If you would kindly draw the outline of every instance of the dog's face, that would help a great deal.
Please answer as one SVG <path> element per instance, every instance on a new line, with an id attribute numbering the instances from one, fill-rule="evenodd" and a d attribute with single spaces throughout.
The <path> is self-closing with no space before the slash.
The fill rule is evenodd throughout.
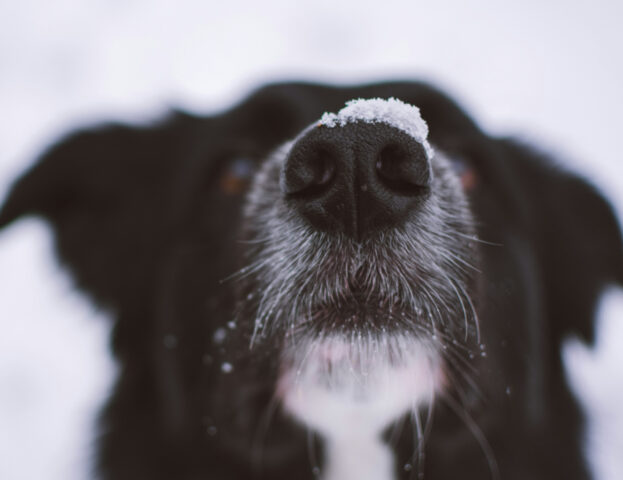
<path id="1" fill-rule="evenodd" d="M 257 173 L 245 206 L 244 224 L 247 264 L 241 272 L 242 296 L 249 299 L 244 318 L 254 318 L 252 345 L 268 341 L 281 345 L 282 371 L 278 390 L 289 408 L 304 417 L 319 414 L 307 412 L 319 395 L 338 396 L 349 405 L 360 407 L 382 395 L 392 405 L 393 415 L 374 421 L 383 427 L 423 401 L 430 404 L 434 393 L 444 382 L 442 358 L 457 354 L 457 346 L 473 348 L 480 338 L 475 307 L 478 259 L 474 220 L 458 173 L 443 152 L 433 150 L 427 141 L 427 127 L 416 108 L 395 100 L 374 100 L 352 102 L 337 115 L 327 115 L 271 154 Z M 385 377 L 399 371 L 406 381 L 402 389 L 391 388 Z M 325 431 L 332 427 L 316 417 L 313 426 Z M 301 396 L 305 383 L 317 386 Z M 339 408 L 328 404 L 320 409 Z"/>
<path id="2" fill-rule="evenodd" d="M 298 84 L 274 85 L 261 90 L 229 112 L 206 118 L 176 115 L 167 122 L 142 129 L 116 126 L 75 135 L 50 151 L 16 185 L 0 213 L 0 227 L 29 212 L 44 215 L 56 229 L 58 252 L 81 288 L 116 315 L 113 346 L 122 366 L 115 392 L 105 412 L 98 466 L 107 478 L 272 478 L 313 478 L 319 471 L 325 480 L 409 478 L 417 474 L 433 480 L 452 478 L 588 478 L 580 452 L 580 416 L 565 383 L 559 352 L 560 342 L 570 332 L 591 339 L 593 310 L 600 292 L 608 282 L 623 283 L 623 257 L 617 224 L 604 200 L 580 179 L 552 167 L 550 161 L 513 141 L 486 136 L 451 100 L 422 83 L 392 83 L 353 88 L 337 88 Z M 307 430 L 319 435 L 322 455 L 315 456 Z"/>

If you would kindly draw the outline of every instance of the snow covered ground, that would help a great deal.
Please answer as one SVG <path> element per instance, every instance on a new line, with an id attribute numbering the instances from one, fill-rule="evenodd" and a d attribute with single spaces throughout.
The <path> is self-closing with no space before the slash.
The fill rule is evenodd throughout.
<path id="1" fill-rule="evenodd" d="M 456 95 L 490 132 L 514 132 L 550 148 L 602 188 L 623 214 L 623 167 L 619 142 L 623 128 L 623 31 L 620 27 L 623 3 L 613 0 L 562 0 L 513 2 L 444 0 L 425 2 L 385 0 L 381 2 L 317 0 L 310 2 L 282 0 L 213 2 L 201 1 L 24 0 L 0 3 L 0 199 L 11 180 L 53 139 L 77 125 L 106 118 L 150 119 L 174 105 L 204 112 L 229 105 L 254 86 L 268 80 L 294 78 L 349 82 L 400 77 L 430 78 Z M 32 219 L 18 223 L 0 235 L 0 478 L 10 480 L 84 480 L 89 477 L 93 418 L 114 377 L 114 364 L 107 354 L 105 312 L 97 312 L 76 292 L 52 258 L 52 238 L 45 224 Z M 605 297 L 599 323 L 597 350 L 572 341 L 565 352 L 571 380 L 586 405 L 591 421 L 586 446 L 600 480 L 623 479 L 623 293 L 614 290 Z"/>

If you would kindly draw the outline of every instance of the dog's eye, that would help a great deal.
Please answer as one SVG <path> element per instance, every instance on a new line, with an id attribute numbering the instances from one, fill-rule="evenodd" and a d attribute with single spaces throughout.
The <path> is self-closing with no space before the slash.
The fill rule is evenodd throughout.
<path id="1" fill-rule="evenodd" d="M 226 194 L 231 195 L 236 195 L 244 192 L 248 186 L 255 170 L 255 163 L 252 158 L 244 156 L 239 156 L 230 161 L 221 176 L 219 182 L 220 189 Z"/>
<path id="2" fill-rule="evenodd" d="M 461 156 L 454 155 L 450 157 L 453 168 L 460 178 L 464 190 L 467 191 L 473 190 L 477 186 L 478 180 L 477 175 L 472 165 L 471 165 Z"/>

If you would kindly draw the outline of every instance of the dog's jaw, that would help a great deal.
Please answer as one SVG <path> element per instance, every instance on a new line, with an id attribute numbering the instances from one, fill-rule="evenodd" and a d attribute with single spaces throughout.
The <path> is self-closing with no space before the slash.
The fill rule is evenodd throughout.
<path id="1" fill-rule="evenodd" d="M 343 480 L 352 479 L 389 480 L 394 478 L 395 464 L 390 448 L 382 439 L 383 430 L 409 413 L 417 416 L 419 408 L 432 404 L 434 396 L 443 386 L 443 378 L 439 356 L 434 346 L 422 340 L 405 336 L 366 336 L 356 335 L 351 338 L 336 336 L 312 340 L 305 345 L 287 350 L 283 357 L 278 393 L 285 410 L 297 420 L 322 436 L 326 446 L 326 456 L 322 476 L 323 480 Z"/>

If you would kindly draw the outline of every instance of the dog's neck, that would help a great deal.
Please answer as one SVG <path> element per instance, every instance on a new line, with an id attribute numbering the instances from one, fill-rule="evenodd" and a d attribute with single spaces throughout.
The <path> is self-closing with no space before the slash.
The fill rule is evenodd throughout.
<path id="1" fill-rule="evenodd" d="M 415 339 L 399 338 L 366 338 L 353 336 L 351 340 L 340 338 L 325 338 L 298 349 L 293 361 L 286 362 L 279 382 L 278 393 L 286 411 L 299 421 L 322 436 L 326 446 L 326 456 L 322 474 L 322 480 L 392 480 L 396 467 L 390 448 L 383 442 L 382 433 L 386 428 L 409 413 L 417 414 L 419 408 L 430 403 L 442 384 L 439 362 L 434 349 Z"/>

